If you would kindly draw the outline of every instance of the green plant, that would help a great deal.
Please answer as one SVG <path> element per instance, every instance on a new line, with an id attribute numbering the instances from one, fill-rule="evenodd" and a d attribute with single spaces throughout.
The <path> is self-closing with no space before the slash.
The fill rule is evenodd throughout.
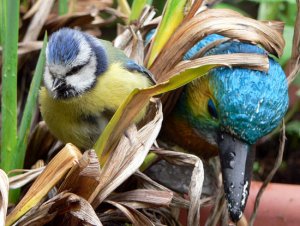
<path id="1" fill-rule="evenodd" d="M 0 167 L 7 172 L 13 169 L 23 168 L 23 165 L 31 123 L 33 112 L 35 111 L 38 93 L 42 77 L 45 60 L 45 49 L 47 37 L 45 35 L 44 43 L 33 78 L 31 84 L 19 130 L 17 128 L 17 118 L 18 114 L 17 109 L 17 83 L 18 61 L 17 48 L 18 50 L 19 6 L 19 1 L 15 0 L 12 1 L 8 0 L 6 1 L 2 1 L 2 13 L 3 21 L 2 25 L 3 49 L 2 87 L 2 104 L 1 109 L 2 113 L 1 144 L 1 158 Z M 11 201 L 15 201 L 18 197 L 18 191 L 10 192 L 11 196 Z"/>

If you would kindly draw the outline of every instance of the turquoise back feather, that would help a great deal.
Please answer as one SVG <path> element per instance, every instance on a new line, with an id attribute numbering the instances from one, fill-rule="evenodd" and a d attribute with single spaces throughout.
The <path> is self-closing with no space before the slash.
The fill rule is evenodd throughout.
<path id="1" fill-rule="evenodd" d="M 215 143 L 216 137 L 216 132 L 221 129 L 234 135 L 250 144 L 255 143 L 258 139 L 267 134 L 277 127 L 285 114 L 288 107 L 288 89 L 286 77 L 280 65 L 273 59 L 269 56 L 269 69 L 268 73 L 244 68 L 233 67 L 235 68 L 221 67 L 213 70 L 203 78 L 197 80 L 193 83 L 205 82 L 210 88 L 200 89 L 194 84 L 187 85 L 175 108 L 175 114 L 184 118 L 189 122 L 192 127 L 196 128 L 199 133 L 212 143 Z M 245 53 L 268 54 L 265 50 L 257 46 L 245 43 L 234 41 L 229 41 L 218 46 L 207 52 L 206 55 L 226 54 L 235 53 Z M 211 98 L 214 102 L 218 116 L 217 120 L 206 113 L 200 113 L 204 110 L 203 105 L 207 105 L 210 98 L 193 98 L 197 92 L 208 92 L 208 89 L 211 93 Z M 223 36 L 214 34 L 208 36 L 196 44 L 184 57 L 185 60 L 190 58 L 206 45 L 215 40 L 222 38 Z M 197 112 L 192 110 L 197 108 L 201 109 Z"/>

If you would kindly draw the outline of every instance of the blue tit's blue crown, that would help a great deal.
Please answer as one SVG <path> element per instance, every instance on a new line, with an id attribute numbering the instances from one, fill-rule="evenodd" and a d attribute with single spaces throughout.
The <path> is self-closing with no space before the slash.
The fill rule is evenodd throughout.
<path id="1" fill-rule="evenodd" d="M 67 65 L 78 66 L 75 64 L 84 65 L 89 62 L 91 56 L 95 55 L 97 61 L 95 75 L 97 76 L 101 74 L 107 70 L 108 66 L 108 60 L 106 52 L 104 47 L 102 46 L 101 41 L 91 36 L 86 33 L 73 29 L 63 28 L 58 31 L 52 34 L 49 41 L 48 46 L 47 60 L 49 64 L 53 64 L 65 66 Z"/>
<path id="2" fill-rule="evenodd" d="M 75 60 L 79 53 L 79 43 L 78 39 L 75 38 L 74 33 L 79 32 L 74 30 L 66 28 L 64 28 L 52 34 L 49 40 L 48 45 L 48 53 L 47 57 L 48 63 L 53 64 L 61 64 L 65 65 L 70 64 Z"/>
<path id="3" fill-rule="evenodd" d="M 281 67 L 276 61 L 269 57 L 269 69 L 268 73 L 250 69 L 233 67 L 235 68 L 222 67 L 212 70 L 208 76 L 209 82 L 215 98 L 220 120 L 220 126 L 228 132 L 235 134 L 238 138 L 242 139 L 251 144 L 256 142 L 260 138 L 268 133 L 278 126 L 281 120 L 285 114 L 288 107 L 288 89 L 285 75 Z M 206 55 L 238 53 L 249 53 L 266 54 L 266 51 L 254 45 L 234 41 L 230 41 L 220 45 L 207 52 Z M 223 37 L 218 35 L 210 35 L 199 43 L 202 47 L 213 41 Z M 195 51 L 196 47 L 193 48 L 196 53 L 199 49 Z M 193 55 L 193 53 L 188 54 Z"/>

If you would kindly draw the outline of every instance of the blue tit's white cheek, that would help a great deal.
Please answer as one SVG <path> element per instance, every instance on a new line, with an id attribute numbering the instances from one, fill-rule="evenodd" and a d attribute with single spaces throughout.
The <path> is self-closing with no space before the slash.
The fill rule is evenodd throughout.
<path id="1" fill-rule="evenodd" d="M 53 80 L 51 74 L 49 72 L 48 66 L 45 67 L 44 76 L 44 84 L 46 88 L 47 88 L 50 92 L 52 88 Z"/>
<path id="2" fill-rule="evenodd" d="M 72 87 L 78 92 L 82 92 L 87 90 L 91 88 L 94 84 L 96 80 L 96 74 L 95 76 L 96 68 L 96 57 L 93 55 L 87 65 L 86 65 L 77 73 L 73 75 L 69 76 L 66 77 L 66 84 Z"/>
<path id="3" fill-rule="evenodd" d="M 90 46 L 88 42 L 87 42 L 85 38 L 82 34 L 77 33 L 74 35 L 76 35 L 75 39 L 78 40 L 79 48 L 79 52 L 76 58 L 71 62 L 71 66 L 73 67 L 78 65 L 82 65 L 84 63 L 88 61 L 92 53 L 91 47 Z"/>

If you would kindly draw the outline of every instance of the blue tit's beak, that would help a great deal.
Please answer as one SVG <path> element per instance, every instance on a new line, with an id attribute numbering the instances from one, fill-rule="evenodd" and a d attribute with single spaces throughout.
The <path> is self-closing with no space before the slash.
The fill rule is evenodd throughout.
<path id="1" fill-rule="evenodd" d="M 252 169 L 254 158 L 255 151 L 251 149 L 250 145 L 226 133 L 221 133 L 218 140 L 219 152 L 221 163 L 222 172 L 225 195 L 228 203 L 228 210 L 232 221 L 237 222 L 242 216 L 247 200 L 249 192 L 250 185 L 252 173 Z"/>
<path id="2" fill-rule="evenodd" d="M 62 87 L 66 87 L 64 86 L 66 85 L 64 80 L 60 78 L 54 78 L 52 86 L 52 91 L 60 90 Z"/>

